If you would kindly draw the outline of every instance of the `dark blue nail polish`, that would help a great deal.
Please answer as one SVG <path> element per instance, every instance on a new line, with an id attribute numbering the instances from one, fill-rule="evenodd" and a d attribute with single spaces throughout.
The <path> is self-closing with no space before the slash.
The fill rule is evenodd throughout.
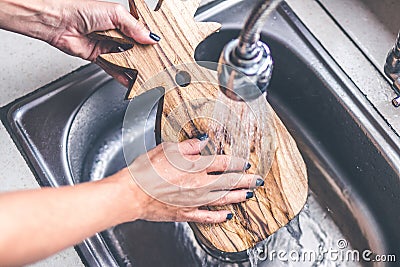
<path id="1" fill-rule="evenodd" d="M 161 40 L 161 37 L 154 33 L 150 32 L 149 37 L 155 41 L 158 42 Z"/>
<path id="2" fill-rule="evenodd" d="M 249 163 L 247 163 L 245 167 L 245 170 L 249 170 L 250 169 L 252 165 Z"/>
<path id="3" fill-rule="evenodd" d="M 226 218 L 227 220 L 231 220 L 233 218 L 233 214 L 232 213 L 228 213 L 230 214 L 227 214 Z"/>
<path id="4" fill-rule="evenodd" d="M 251 191 L 250 191 L 246 193 L 246 199 L 249 199 L 253 197 L 254 195 L 255 194 Z"/>
<path id="5" fill-rule="evenodd" d="M 202 134 L 198 136 L 197 137 L 198 140 L 203 141 L 207 139 L 209 138 L 207 137 L 209 137 L 207 133 L 203 133 L 205 134 Z"/>
<path id="6" fill-rule="evenodd" d="M 257 179 L 256 181 L 256 185 L 257 187 L 262 186 L 263 186 L 265 182 L 264 181 L 263 179 Z"/>

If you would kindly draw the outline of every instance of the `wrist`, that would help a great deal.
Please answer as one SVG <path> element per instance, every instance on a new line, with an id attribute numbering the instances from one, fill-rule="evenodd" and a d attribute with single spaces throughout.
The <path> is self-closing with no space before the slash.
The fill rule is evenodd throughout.
<path id="1" fill-rule="evenodd" d="M 125 168 L 120 171 L 105 180 L 111 179 L 118 189 L 115 192 L 115 196 L 117 199 L 118 206 L 121 210 L 120 209 L 120 214 L 119 223 L 123 223 L 127 222 L 134 221 L 141 218 L 143 206 L 141 203 L 141 194 L 143 193 L 139 187 L 136 184 L 132 178 L 128 168 Z"/>

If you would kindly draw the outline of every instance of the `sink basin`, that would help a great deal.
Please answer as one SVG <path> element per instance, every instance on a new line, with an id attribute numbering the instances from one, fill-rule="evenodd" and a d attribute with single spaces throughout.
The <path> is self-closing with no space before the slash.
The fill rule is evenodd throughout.
<path id="1" fill-rule="evenodd" d="M 297 142 L 308 168 L 310 191 L 307 205 L 298 217 L 263 243 L 264 253 L 273 249 L 296 250 L 312 249 L 316 251 L 320 248 L 370 250 L 377 254 L 391 254 L 398 253 L 400 234 L 397 227 L 400 221 L 399 144 L 380 125 L 379 117 L 347 77 L 300 22 L 284 2 L 269 18 L 261 37 L 269 44 L 275 63 L 268 99 Z M 3 121 L 42 186 L 54 186 L 69 185 L 103 178 L 126 166 L 122 151 L 122 122 L 128 102 L 124 100 L 126 90 L 95 65 L 91 64 L 1 109 Z M 120 225 L 99 233 L 75 247 L 87 266 L 232 266 L 232 260 L 238 265 L 248 266 L 246 251 L 235 255 L 214 254 L 210 255 L 196 239 L 186 223 L 157 223 L 139 221 Z M 254 2 L 245 0 L 219 4 L 198 14 L 197 18 L 201 20 L 217 21 L 223 24 L 223 29 L 200 44 L 196 50 L 196 59 L 200 61 L 217 61 L 224 44 L 237 36 L 245 17 L 243 10 L 249 11 Z M 137 123 L 130 131 L 132 144 L 136 144 L 137 150 L 131 155 L 132 159 L 145 152 L 145 147 L 155 147 L 154 123 L 158 108 L 152 104 L 161 96 L 156 89 L 133 100 L 137 102 Z M 273 259 L 267 259 L 258 266 L 277 266 Z M 327 266 L 329 259 L 316 259 L 313 264 Z M 344 266 L 365 264 L 354 261 Z M 370 263 L 379 266 L 392 263 Z M 346 247 L 341 248 L 345 241 Z"/>

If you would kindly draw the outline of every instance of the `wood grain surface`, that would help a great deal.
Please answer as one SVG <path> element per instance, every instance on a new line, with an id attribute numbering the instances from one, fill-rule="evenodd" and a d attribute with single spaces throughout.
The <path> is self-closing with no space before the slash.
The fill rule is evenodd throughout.
<path id="1" fill-rule="evenodd" d="M 130 91 L 129 99 L 157 87 L 163 87 L 165 92 L 162 102 L 162 112 L 159 113 L 157 129 L 162 141 L 171 141 L 176 142 L 195 137 L 203 133 L 208 133 L 211 141 L 207 149 L 212 153 L 234 154 L 235 147 L 243 142 L 232 143 L 228 140 L 221 146 L 221 138 L 215 135 L 215 131 L 210 130 L 215 123 L 217 106 L 222 104 L 215 71 L 202 67 L 195 63 L 194 52 L 198 44 L 221 27 L 219 23 L 194 22 L 193 16 L 199 5 L 200 0 L 163 0 L 156 11 L 149 9 L 143 0 L 130 1 L 131 13 L 162 38 L 160 42 L 153 46 L 137 44 L 126 38 L 116 30 L 98 33 L 96 38 L 114 40 L 121 43 L 134 43 L 133 48 L 121 53 L 104 54 L 100 56 L 103 62 L 115 67 L 138 70 L 137 79 Z M 258 124 L 257 120 L 252 124 L 237 128 L 228 134 L 232 140 L 246 140 L 247 147 L 243 150 L 249 153 L 248 158 L 252 166 L 247 172 L 261 174 L 265 179 L 265 185 L 255 190 L 255 197 L 244 203 L 217 207 L 205 207 L 209 209 L 230 209 L 234 215 L 232 220 L 219 224 L 190 224 L 198 238 L 210 248 L 228 252 L 242 251 L 254 246 L 285 225 L 300 212 L 306 201 L 308 189 L 306 167 L 295 142 L 266 100 L 264 99 L 250 110 L 267 114 L 262 118 L 263 124 Z M 223 100 L 228 110 L 239 110 L 234 114 L 239 122 L 247 122 L 249 114 L 246 110 L 245 103 L 231 102 Z M 224 123 L 224 119 L 217 123 Z M 247 135 L 248 139 L 242 137 Z"/>

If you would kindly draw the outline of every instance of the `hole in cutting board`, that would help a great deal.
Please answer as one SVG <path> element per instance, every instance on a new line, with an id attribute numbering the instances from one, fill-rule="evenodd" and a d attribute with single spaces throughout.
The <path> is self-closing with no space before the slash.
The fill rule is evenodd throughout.
<path id="1" fill-rule="evenodd" d="M 187 71 L 179 70 L 178 70 L 175 76 L 175 82 L 181 87 L 187 87 L 191 82 L 191 76 Z"/>

